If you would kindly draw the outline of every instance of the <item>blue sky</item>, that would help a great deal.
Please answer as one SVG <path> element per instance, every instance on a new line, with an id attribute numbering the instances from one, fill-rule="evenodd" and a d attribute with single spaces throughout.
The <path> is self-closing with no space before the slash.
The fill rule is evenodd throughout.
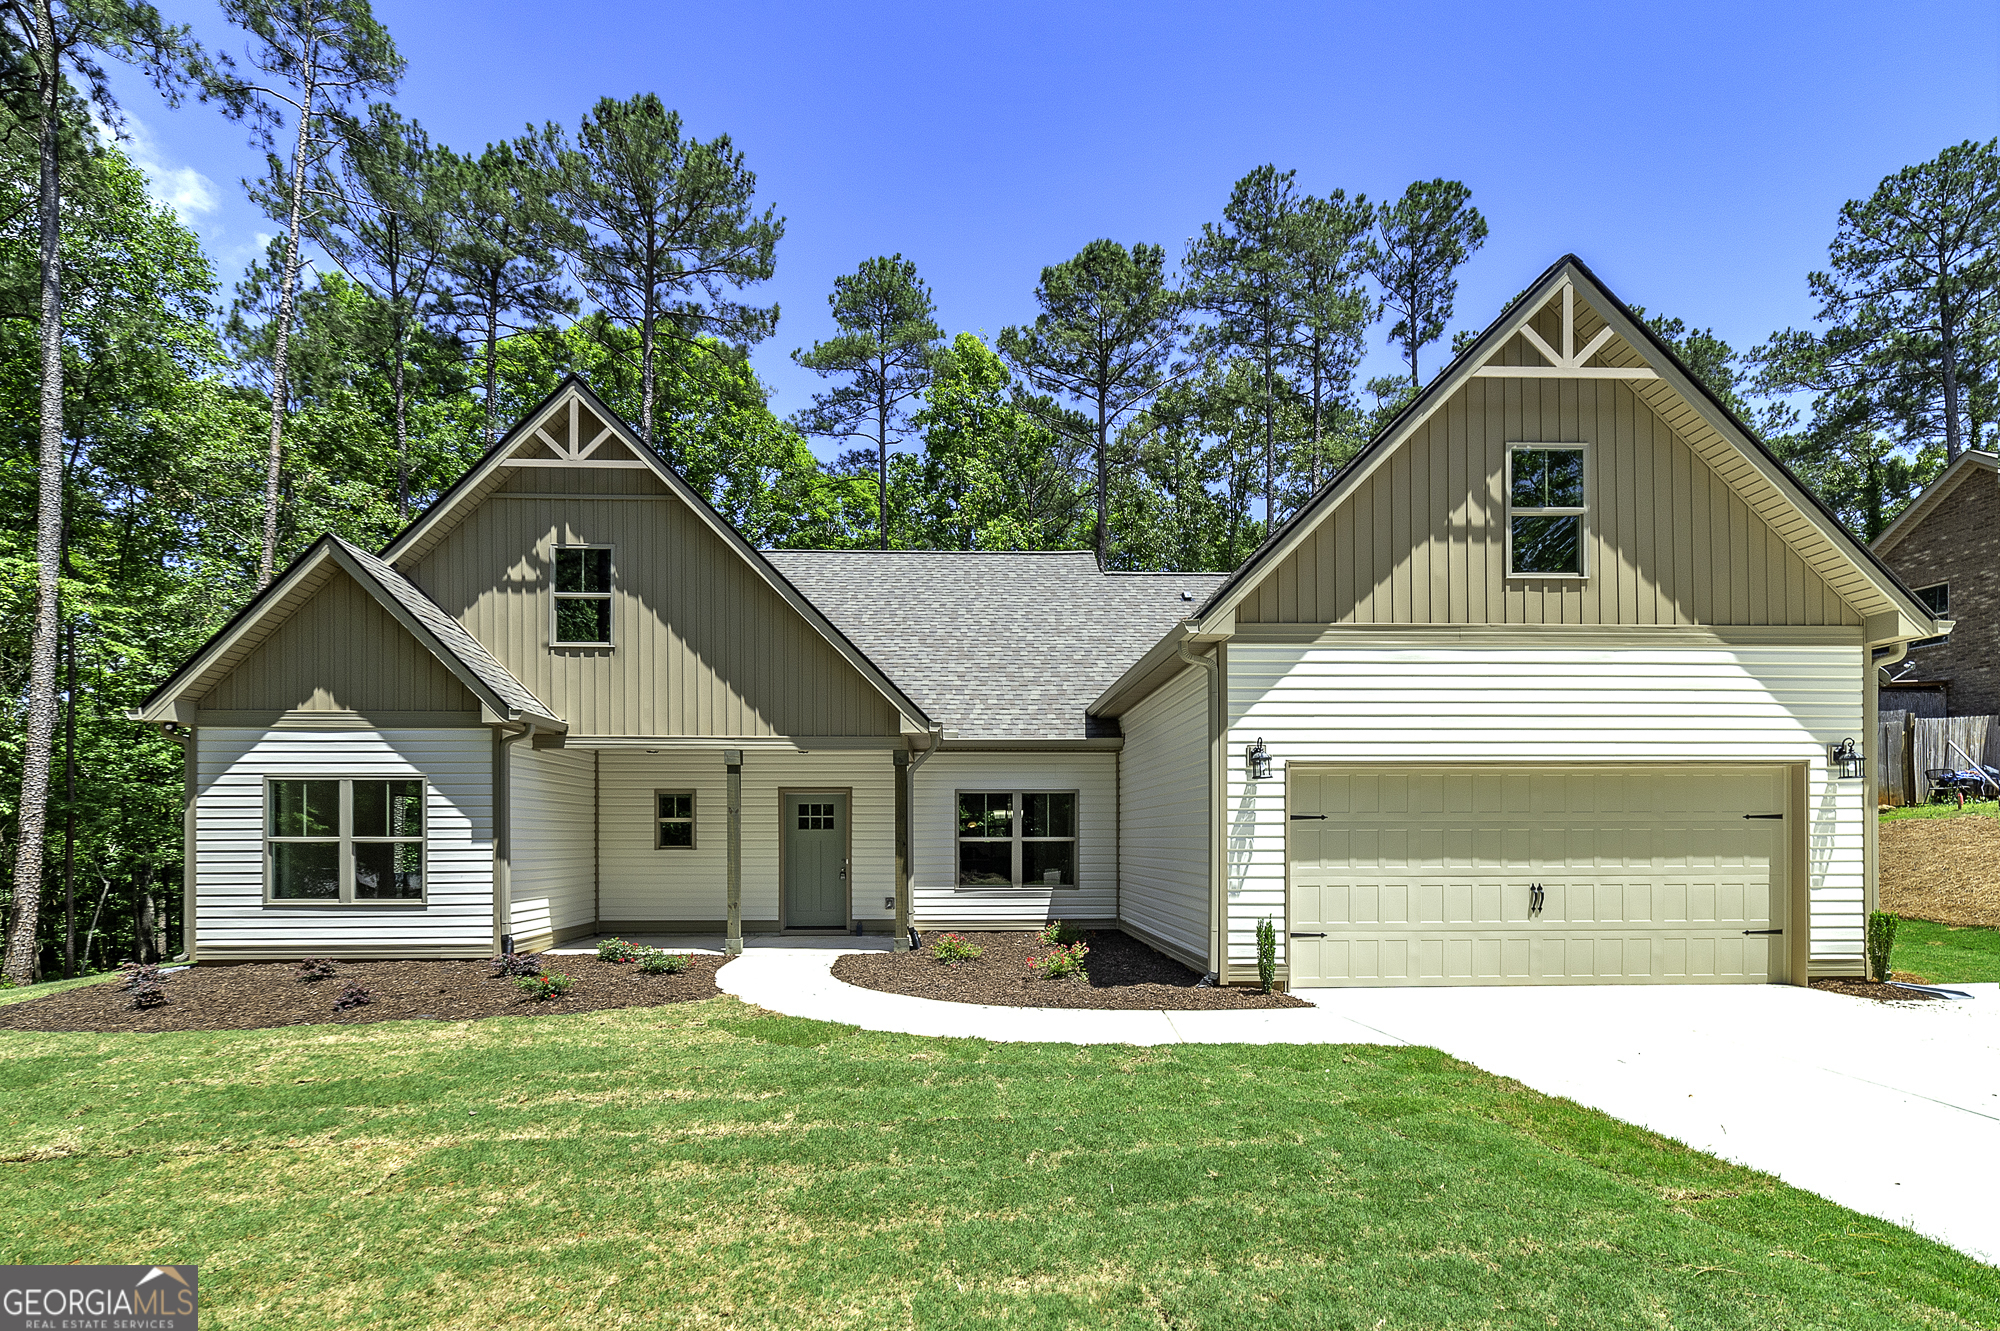
<path id="1" fill-rule="evenodd" d="M 935 290 L 945 328 L 985 332 L 1032 318 L 1036 274 L 1098 236 L 1179 247 L 1220 209 L 1234 180 L 1263 161 L 1297 169 L 1303 189 L 1393 196 L 1414 178 L 1461 178 L 1492 227 L 1489 242 L 1463 271 L 1455 327 L 1478 326 L 1560 253 L 1576 251 L 1626 300 L 1712 328 L 1740 348 L 1812 315 L 1803 275 L 1823 259 L 1839 204 L 1952 142 L 2000 133 L 2000 5 L 1974 3 L 1578 5 L 864 4 L 489 3 L 377 0 L 410 68 L 396 102 L 442 141 L 466 150 L 551 118 L 571 126 L 597 97 L 655 91 L 702 137 L 730 133 L 787 223 L 776 279 L 761 290 L 784 309 L 777 336 L 753 352 L 781 414 L 803 405 L 819 381 L 790 364 L 789 352 L 827 334 L 830 280 L 874 253 L 904 253 Z M 141 80 L 120 78 L 138 157 L 194 224 L 228 283 L 275 227 L 244 201 L 239 179 L 259 168 L 242 130 L 199 104 L 169 111 Z M 214 45 L 242 50 L 214 5 L 164 4 Z M 1363 377 L 1396 368 L 1380 327 Z M 1426 373 L 1443 363 L 1447 340 L 1427 353 Z"/>

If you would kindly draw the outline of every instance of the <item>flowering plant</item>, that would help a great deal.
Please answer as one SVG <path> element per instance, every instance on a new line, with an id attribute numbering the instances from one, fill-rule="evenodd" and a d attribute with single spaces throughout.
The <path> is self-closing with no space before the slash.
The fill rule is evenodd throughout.
<path id="1" fill-rule="evenodd" d="M 932 955 L 935 960 L 947 965 L 974 960 L 983 955 L 983 948 L 964 939 L 956 933 L 945 933 L 937 938 L 932 945 Z"/>
<path id="2" fill-rule="evenodd" d="M 573 987 L 574 981 L 570 976 L 558 973 L 544 974 L 520 977 L 516 981 L 517 986 L 532 1000 L 544 1001 L 562 996 Z"/>
<path id="3" fill-rule="evenodd" d="M 1079 941 L 1067 946 L 1057 945 L 1045 954 L 1027 959 L 1027 966 L 1038 979 L 1063 979 L 1080 984 L 1089 983 L 1084 960 L 1090 950 L 1086 943 Z"/>
<path id="4" fill-rule="evenodd" d="M 646 974 L 679 974 L 686 971 L 691 961 L 691 954 L 673 954 L 652 947 L 643 949 L 638 962 L 639 971 Z"/>
<path id="5" fill-rule="evenodd" d="M 614 963 L 625 963 L 639 960 L 647 950 L 623 939 L 614 937 L 601 940 L 597 945 L 596 954 L 599 960 Z"/>
<path id="6" fill-rule="evenodd" d="M 1039 931 L 1039 942 L 1049 946 L 1064 946 L 1082 942 L 1086 935 L 1083 929 L 1059 919 L 1050 922 Z"/>

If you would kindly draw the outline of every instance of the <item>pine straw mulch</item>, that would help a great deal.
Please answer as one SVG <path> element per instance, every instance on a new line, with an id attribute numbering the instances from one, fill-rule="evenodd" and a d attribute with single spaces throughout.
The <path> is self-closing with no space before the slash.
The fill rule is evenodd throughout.
<path id="1" fill-rule="evenodd" d="M 134 1011 L 120 978 L 0 1008 L 0 1029 L 118 1032 L 255 1029 L 312 1023 L 363 1024 L 404 1019 L 469 1020 L 508 1015 L 540 1015 L 690 1002 L 717 996 L 714 976 L 725 958 L 697 954 L 680 975 L 642 975 L 634 964 L 613 964 L 589 955 L 547 956 L 543 971 L 570 975 L 576 984 L 565 996 L 544 1001 L 531 1000 L 510 978 L 493 976 L 489 961 L 429 960 L 338 962 L 333 977 L 311 982 L 298 980 L 296 962 L 199 966 L 169 974 L 161 981 L 169 1001 L 162 1006 Z M 332 1003 L 351 981 L 370 991 L 370 1003 L 338 1012 Z"/>
<path id="2" fill-rule="evenodd" d="M 1880 830 L 1880 908 L 1898 915 L 1950 925 L 2000 927 L 2000 819 L 1976 815 L 1942 818 L 1913 818 L 1882 823 Z"/>
<path id="3" fill-rule="evenodd" d="M 1948 1001 L 1940 996 L 1896 987 L 1859 978 L 1822 978 L 1809 981 L 1809 988 L 1882 1002 L 1923 1002 Z M 1891 972 L 1891 979 L 1911 983 L 1927 983 L 1916 975 L 1900 972 Z"/>
<path id="4" fill-rule="evenodd" d="M 1088 933 L 1087 983 L 1034 977 L 1026 961 L 1049 950 L 1034 932 L 960 932 L 958 936 L 984 949 L 980 958 L 946 965 L 936 958 L 933 945 L 940 934 L 927 935 L 922 950 L 897 953 L 862 953 L 841 956 L 832 969 L 836 979 L 875 991 L 953 1002 L 1021 1007 L 1075 1009 L 1204 1010 L 1290 1008 L 1311 1005 L 1283 993 L 1264 994 L 1252 988 L 1197 987 L 1201 975 L 1120 931 L 1102 930 Z"/>

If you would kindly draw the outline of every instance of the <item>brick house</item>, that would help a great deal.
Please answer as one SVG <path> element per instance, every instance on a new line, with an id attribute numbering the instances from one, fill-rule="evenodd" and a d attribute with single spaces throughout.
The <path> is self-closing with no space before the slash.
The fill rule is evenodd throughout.
<path id="1" fill-rule="evenodd" d="M 2000 460 L 1995 453 L 1972 450 L 1961 455 L 1873 542 L 1873 550 L 1938 618 L 1957 622 L 1950 636 L 1913 642 L 1906 657 L 1887 671 L 1881 694 L 1881 710 L 1913 711 L 1920 716 L 2000 714 L 2000 588 Z"/>

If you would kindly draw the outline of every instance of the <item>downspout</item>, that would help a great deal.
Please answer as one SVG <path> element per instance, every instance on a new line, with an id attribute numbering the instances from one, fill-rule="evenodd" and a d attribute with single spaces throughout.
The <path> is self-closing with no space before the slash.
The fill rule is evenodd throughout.
<path id="1" fill-rule="evenodd" d="M 741 830 L 743 749 L 725 749 L 723 755 L 725 760 L 727 828 L 726 855 L 726 924 L 724 956 L 731 958 L 743 953 L 741 902 Z"/>
<path id="2" fill-rule="evenodd" d="M 1209 871 L 1211 883 L 1210 896 L 1209 948 L 1212 981 L 1222 984 L 1226 965 L 1226 932 L 1224 918 L 1226 906 L 1224 864 L 1221 839 L 1224 804 L 1220 712 L 1221 673 L 1216 651 L 1200 657 L 1189 652 L 1189 640 L 1184 636 L 1177 649 L 1180 659 L 1207 672 L 1209 680 L 1208 738 L 1209 742 Z"/>
<path id="3" fill-rule="evenodd" d="M 524 730 L 507 736 L 496 726 L 494 733 L 493 760 L 494 856 L 493 871 L 494 937 L 496 954 L 510 954 L 513 950 L 511 928 L 511 747 L 524 739 L 531 739 L 537 732 L 536 723 L 531 720 L 524 723 Z"/>
<path id="4" fill-rule="evenodd" d="M 197 852 L 197 731 L 194 727 L 170 726 L 166 729 L 184 748 L 183 877 L 183 959 L 191 963 L 195 960 L 198 861 Z"/>
<path id="5" fill-rule="evenodd" d="M 1879 909 L 1879 808 L 1880 756 L 1879 689 L 1882 672 L 1904 660 L 1909 649 L 1909 639 L 1893 642 L 1884 658 L 1876 659 L 1872 648 L 1864 647 L 1864 682 L 1863 711 L 1865 740 L 1863 769 L 1864 863 L 1864 916 Z"/>
<path id="6" fill-rule="evenodd" d="M 894 948 L 898 951 L 919 949 L 920 940 L 912 924 L 911 880 L 914 851 L 915 778 L 918 770 L 942 745 L 942 726 L 933 724 L 926 732 L 926 748 L 919 752 L 910 752 L 906 760 L 898 764 L 901 768 L 898 794 L 902 813 L 903 852 L 898 867 Z"/>

